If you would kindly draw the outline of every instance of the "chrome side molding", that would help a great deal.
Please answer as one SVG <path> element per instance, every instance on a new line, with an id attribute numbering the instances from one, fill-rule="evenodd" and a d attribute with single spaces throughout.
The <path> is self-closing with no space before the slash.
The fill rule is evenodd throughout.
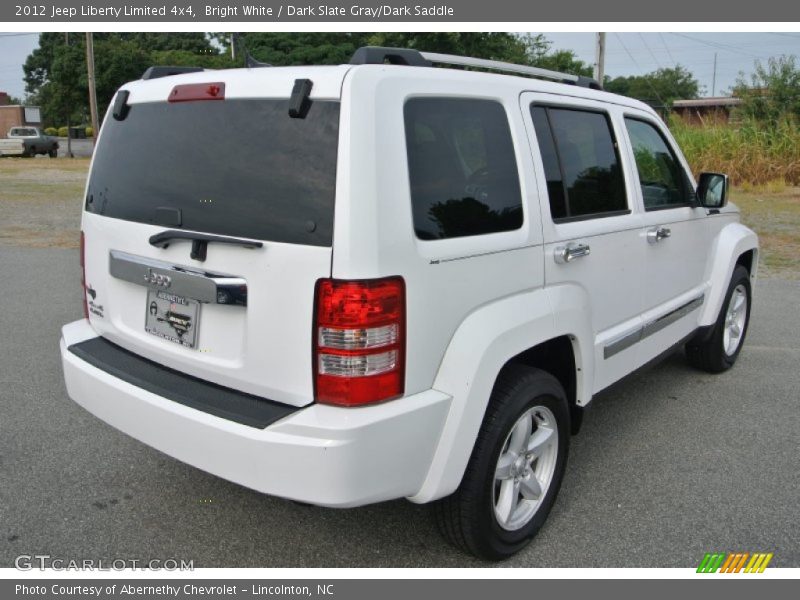
<path id="1" fill-rule="evenodd" d="M 208 272 L 193 268 L 174 265 L 170 263 L 117 251 L 111 250 L 109 256 L 109 274 L 118 279 L 153 289 L 167 289 L 173 294 L 193 299 L 203 303 L 247 306 L 247 281 L 240 277 Z"/>
<path id="2" fill-rule="evenodd" d="M 613 340 L 604 346 L 604 359 L 607 359 L 630 347 L 644 339 L 660 331 L 666 327 L 687 315 L 702 305 L 706 296 L 702 294 L 681 306 L 642 326 Z"/>

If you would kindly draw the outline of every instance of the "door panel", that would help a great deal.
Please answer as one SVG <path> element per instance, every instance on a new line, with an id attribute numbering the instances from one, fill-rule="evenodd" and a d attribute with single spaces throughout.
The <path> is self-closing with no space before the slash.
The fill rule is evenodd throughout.
<path id="1" fill-rule="evenodd" d="M 685 327 L 680 324 L 697 318 L 699 303 L 694 310 L 685 310 L 687 304 L 701 298 L 705 290 L 704 276 L 710 241 L 705 210 L 692 205 L 694 185 L 689 172 L 667 131 L 649 116 L 626 111 L 625 126 L 628 133 L 630 158 L 635 167 L 636 192 L 643 209 L 643 250 L 645 254 L 644 277 L 644 309 L 643 318 L 646 327 L 657 321 L 664 323 L 667 317 L 671 322 L 658 334 L 664 347 L 676 342 L 685 334 Z M 679 308 L 683 316 L 679 319 L 673 318 Z"/>
<path id="2" fill-rule="evenodd" d="M 641 215 L 631 186 L 626 154 L 620 152 L 617 108 L 606 104 L 573 99 L 548 94 L 526 93 L 521 96 L 521 106 L 533 149 L 534 165 L 542 199 L 542 217 L 545 248 L 545 280 L 547 286 L 568 286 L 585 295 L 593 323 L 595 362 L 593 392 L 600 390 L 632 370 L 637 360 L 636 348 L 617 346 L 617 351 L 609 355 L 605 348 L 629 334 L 640 330 L 643 301 L 644 256 Z M 588 117 L 586 113 L 605 116 L 605 123 Z M 617 166 L 610 164 L 609 153 L 616 156 Z M 592 215 L 591 203 L 601 208 Z"/>

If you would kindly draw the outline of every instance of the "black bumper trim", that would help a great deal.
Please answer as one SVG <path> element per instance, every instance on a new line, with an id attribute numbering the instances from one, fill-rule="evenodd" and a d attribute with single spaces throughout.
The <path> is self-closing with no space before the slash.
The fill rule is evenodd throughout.
<path id="1" fill-rule="evenodd" d="M 163 366 L 129 351 L 101 337 L 97 337 L 69 346 L 68 350 L 89 364 L 126 382 L 152 393 L 191 408 L 225 419 L 255 428 L 261 429 L 301 409 L 217 385 Z"/>

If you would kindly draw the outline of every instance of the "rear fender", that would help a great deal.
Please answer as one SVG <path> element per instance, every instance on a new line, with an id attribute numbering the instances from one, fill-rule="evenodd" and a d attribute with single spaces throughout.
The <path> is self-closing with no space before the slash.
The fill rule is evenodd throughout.
<path id="1" fill-rule="evenodd" d="M 434 388 L 453 397 L 451 407 L 427 476 L 418 493 L 408 499 L 423 504 L 454 492 L 463 476 L 482 422 L 497 375 L 507 362 L 524 351 L 549 340 L 566 335 L 572 341 L 576 364 L 577 403 L 582 406 L 591 399 L 591 379 L 593 375 L 592 332 L 588 300 L 583 289 L 571 286 L 558 286 L 515 295 L 484 306 L 470 314 L 458 328 L 449 345 L 435 380 Z"/>

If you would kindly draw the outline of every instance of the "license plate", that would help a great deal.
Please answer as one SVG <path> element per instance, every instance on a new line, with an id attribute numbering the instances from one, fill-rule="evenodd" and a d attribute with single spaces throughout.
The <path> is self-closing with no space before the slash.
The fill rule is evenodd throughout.
<path id="1" fill-rule="evenodd" d="M 199 302 L 195 300 L 173 294 L 160 290 L 148 290 L 146 310 L 145 331 L 161 338 L 189 348 L 195 348 L 199 323 Z"/>

